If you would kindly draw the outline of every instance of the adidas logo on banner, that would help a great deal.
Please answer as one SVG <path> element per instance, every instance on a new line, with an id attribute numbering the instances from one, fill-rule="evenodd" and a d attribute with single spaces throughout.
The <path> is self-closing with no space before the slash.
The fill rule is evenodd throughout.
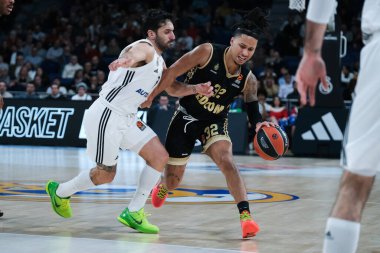
<path id="1" fill-rule="evenodd" d="M 343 134 L 336 121 L 331 112 L 322 116 L 322 121 L 319 121 L 311 126 L 311 130 L 309 130 L 301 134 L 303 140 L 310 140 L 331 141 L 329 140 L 339 141 L 343 140 Z"/>

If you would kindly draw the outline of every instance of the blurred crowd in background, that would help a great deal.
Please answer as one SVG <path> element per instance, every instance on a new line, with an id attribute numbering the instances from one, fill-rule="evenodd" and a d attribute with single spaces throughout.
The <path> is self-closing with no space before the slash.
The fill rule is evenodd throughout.
<path id="1" fill-rule="evenodd" d="M 145 36 L 141 28 L 141 18 L 148 8 L 161 8 L 174 14 L 176 42 L 173 47 L 165 52 L 163 56 L 169 66 L 181 56 L 203 42 L 219 43 L 228 45 L 234 24 L 241 20 L 246 11 L 258 6 L 267 12 L 271 21 L 271 27 L 260 41 L 253 58 L 248 63 L 259 81 L 258 94 L 263 117 L 278 123 L 285 128 L 293 126 L 297 114 L 298 96 L 294 75 L 302 54 L 303 39 L 305 32 L 304 22 L 305 14 L 287 10 L 287 1 L 253 0 L 229 1 L 225 0 L 141 1 L 109 1 L 91 0 L 85 1 L 75 0 L 47 1 L 26 0 L 16 1 L 14 15 L 0 18 L 0 94 L 5 98 L 65 100 L 95 100 L 108 74 L 108 64 L 118 57 L 121 50 L 128 44 Z M 355 86 L 359 70 L 359 54 L 362 44 L 360 25 L 360 1 L 339 1 L 339 15 L 341 19 L 341 29 L 348 42 L 347 55 L 342 59 L 341 76 L 342 97 L 346 100 L 352 100 L 351 95 Z M 177 99 L 163 94 L 156 99 L 151 111 L 172 108 L 178 104 Z M 244 111 L 242 98 L 237 97 L 230 109 L 233 112 Z"/>

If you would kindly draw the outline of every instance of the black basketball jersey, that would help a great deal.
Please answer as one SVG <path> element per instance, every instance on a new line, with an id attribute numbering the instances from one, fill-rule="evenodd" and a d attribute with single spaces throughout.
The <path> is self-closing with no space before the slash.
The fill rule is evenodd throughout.
<path id="1" fill-rule="evenodd" d="M 211 85 L 214 89 L 214 95 L 208 98 L 208 97 L 198 94 L 186 96 L 180 99 L 180 105 L 186 109 L 187 113 L 197 119 L 203 120 L 216 119 L 227 117 L 230 105 L 233 102 L 234 98 L 240 94 L 244 88 L 250 70 L 246 64 L 242 65 L 239 74 L 233 75 L 229 74 L 226 68 L 225 61 L 225 55 L 228 49 L 227 46 L 216 44 L 211 44 L 213 49 L 209 62 L 205 66 L 199 67 L 195 67 L 187 72 L 185 82 L 189 84 L 196 84 L 211 81 Z"/>

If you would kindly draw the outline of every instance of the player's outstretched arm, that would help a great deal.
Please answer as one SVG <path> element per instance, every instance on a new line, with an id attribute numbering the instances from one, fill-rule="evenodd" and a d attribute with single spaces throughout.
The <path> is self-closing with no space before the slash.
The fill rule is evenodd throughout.
<path id="1" fill-rule="evenodd" d="M 112 62 L 109 66 L 110 71 L 114 71 L 118 69 L 120 67 L 126 68 L 131 67 L 135 67 L 138 63 L 143 62 L 148 63 L 153 60 L 154 54 L 154 50 L 153 46 L 147 43 L 141 42 L 128 49 L 127 50 L 126 52 L 117 59 Z"/>
<path id="2" fill-rule="evenodd" d="M 307 21 L 307 28 L 305 40 L 304 53 L 301 61 L 297 70 L 296 76 L 297 88 L 299 92 L 300 96 L 301 104 L 304 105 L 307 103 L 307 95 L 309 98 L 311 107 L 315 105 L 315 92 L 316 86 L 320 79 L 326 90 L 328 86 L 326 76 L 326 70 L 325 63 L 321 56 L 321 52 L 324 33 L 326 28 L 326 24 L 321 24 L 315 23 L 311 21 Z"/>
<path id="3" fill-rule="evenodd" d="M 200 45 L 184 55 L 167 69 L 164 72 L 160 82 L 157 86 L 152 92 L 144 103 L 140 107 L 142 108 L 149 107 L 155 97 L 163 91 L 165 90 L 169 95 L 178 97 L 183 96 L 190 95 L 195 93 L 199 93 L 208 96 L 212 96 L 213 94 L 212 88 L 208 82 L 196 85 L 195 90 L 193 85 L 189 85 L 176 81 L 176 78 L 182 75 L 193 68 L 199 66 L 203 66 L 208 60 L 211 56 L 212 48 L 211 44 L 206 43 Z"/>
<path id="4" fill-rule="evenodd" d="M 322 44 L 327 22 L 333 14 L 335 6 L 335 1 L 327 0 L 310 0 L 308 7 L 304 51 L 303 57 L 298 68 L 296 75 L 297 86 L 300 96 L 301 104 L 304 105 L 307 103 L 307 95 L 309 98 L 311 107 L 315 105 L 315 94 L 316 86 L 319 79 L 322 83 L 326 90 L 328 86 L 326 78 L 326 70 L 325 63 L 321 56 Z"/>

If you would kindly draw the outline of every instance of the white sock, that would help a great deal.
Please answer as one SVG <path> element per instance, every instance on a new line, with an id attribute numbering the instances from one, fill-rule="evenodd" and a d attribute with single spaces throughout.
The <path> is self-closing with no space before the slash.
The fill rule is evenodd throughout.
<path id="1" fill-rule="evenodd" d="M 327 221 L 325 233 L 324 245 L 323 249 L 323 253 L 334 253 L 338 252 L 351 253 L 355 253 L 358 245 L 360 230 L 360 223 L 341 219 L 337 218 L 330 217 Z"/>
<path id="2" fill-rule="evenodd" d="M 95 185 L 92 181 L 90 177 L 90 171 L 84 171 L 71 180 L 67 182 L 59 184 L 59 186 L 57 189 L 56 193 L 58 196 L 63 198 L 68 197 L 72 195 L 77 192 L 89 189 L 90 188 L 95 187 Z"/>
<path id="3" fill-rule="evenodd" d="M 133 198 L 129 204 L 128 209 L 132 212 L 138 211 L 139 210 L 145 206 L 146 201 L 148 198 L 150 193 L 153 188 L 157 183 L 162 173 L 158 171 L 151 167 L 147 165 L 146 165 L 142 171 L 140 175 L 138 186 Z"/>

